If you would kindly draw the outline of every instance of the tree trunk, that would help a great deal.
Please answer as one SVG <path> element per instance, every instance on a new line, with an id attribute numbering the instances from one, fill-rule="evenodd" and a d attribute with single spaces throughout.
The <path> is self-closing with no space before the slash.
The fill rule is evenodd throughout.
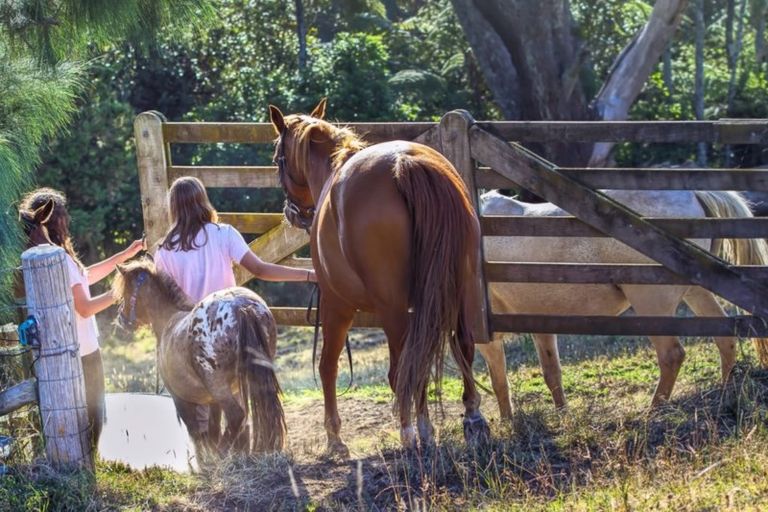
<path id="1" fill-rule="evenodd" d="M 757 0 L 754 4 L 754 10 L 752 16 L 755 26 L 755 59 L 758 69 L 761 69 L 763 63 L 766 59 L 765 33 L 766 23 L 766 19 L 765 18 L 767 5 L 766 4 L 766 0 Z"/>
<path id="2" fill-rule="evenodd" d="M 592 118 L 611 120 L 625 119 L 647 78 L 669 43 L 681 19 L 687 0 L 657 0 L 648 22 L 616 59 L 608 78 L 594 102 L 590 113 L 580 74 L 588 53 L 575 33 L 568 0 L 451 0 L 460 23 L 490 90 L 505 117 L 511 119 L 542 120 L 580 120 Z M 551 144 L 544 148 L 533 148 L 559 165 L 584 165 L 592 157 L 593 164 L 605 164 L 612 145 L 600 144 L 594 148 L 569 144 Z"/>
<path id="3" fill-rule="evenodd" d="M 304 16 L 304 8 L 302 0 L 295 0 L 295 12 L 297 28 L 296 27 L 299 46 L 298 57 L 298 66 L 299 70 L 303 70 L 306 66 L 307 62 L 306 26 Z"/>
<path id="4" fill-rule="evenodd" d="M 694 92 L 694 108 L 696 119 L 700 120 L 704 119 L 704 48 L 705 32 L 704 9 L 703 0 L 696 0 L 694 6 L 695 40 L 695 69 Z M 697 148 L 697 164 L 701 167 L 707 166 L 707 147 L 705 142 L 699 142 Z"/>
<path id="5" fill-rule="evenodd" d="M 663 53 L 662 67 L 663 71 L 663 80 L 666 87 L 671 97 L 674 93 L 674 86 L 672 72 L 672 58 L 671 45 L 668 45 Z"/>
<path id="6" fill-rule="evenodd" d="M 741 0 L 739 11 L 735 39 L 733 35 L 733 28 L 735 12 L 735 0 L 728 0 L 728 6 L 726 24 L 726 42 L 727 58 L 729 69 L 729 78 L 726 102 L 726 113 L 730 115 L 732 111 L 737 88 L 736 83 L 738 64 L 743 42 L 743 33 L 746 4 L 747 0 Z M 732 164 L 732 152 L 730 144 L 724 147 L 725 161 L 725 166 L 729 168 Z"/>
<path id="7" fill-rule="evenodd" d="M 579 74 L 586 56 L 580 41 L 576 36 L 567 0 L 541 0 L 537 2 L 522 0 L 451 0 L 460 23 L 483 73 L 485 80 L 505 118 L 533 120 L 571 120 L 584 119 L 587 115 L 587 104 Z M 561 165 L 577 165 L 584 162 L 588 151 L 574 151 L 574 145 L 552 144 L 534 150 Z"/>
<path id="8" fill-rule="evenodd" d="M 597 118 L 607 120 L 622 120 L 627 118 L 629 109 L 635 101 L 647 79 L 677 29 L 687 4 L 687 0 L 657 0 L 647 23 L 635 36 L 631 42 L 625 47 L 616 59 L 605 83 L 593 102 L 593 108 Z M 590 166 L 601 166 L 607 163 L 613 144 L 607 143 L 595 144 L 590 161 Z"/>
<path id="9" fill-rule="evenodd" d="M 736 35 L 735 39 L 731 36 L 726 38 L 731 40 L 729 45 L 727 41 L 728 62 L 730 74 L 729 78 L 727 98 L 727 113 L 731 113 L 736 92 L 736 82 L 738 63 L 743 43 L 745 12 L 747 0 L 741 0 L 738 17 Z M 733 20 L 731 15 L 732 1 L 729 1 L 729 7 L 728 11 L 730 20 L 727 24 L 728 27 L 727 34 L 732 34 L 733 30 Z"/>

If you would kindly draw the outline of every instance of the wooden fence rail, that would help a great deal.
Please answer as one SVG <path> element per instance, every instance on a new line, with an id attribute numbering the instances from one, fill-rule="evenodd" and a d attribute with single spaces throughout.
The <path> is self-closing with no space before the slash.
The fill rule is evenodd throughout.
<path id="1" fill-rule="evenodd" d="M 654 256 L 661 255 L 665 265 L 607 265 L 485 262 L 481 270 L 486 274 L 480 286 L 485 293 L 487 282 L 669 284 L 700 283 L 760 314 L 768 314 L 768 299 L 756 297 L 768 288 L 768 270 L 763 267 L 739 267 L 723 264 L 684 238 L 768 238 L 768 218 L 689 219 L 679 218 L 640 218 L 638 231 L 634 216 L 622 217 L 627 210 L 609 199 L 594 210 L 597 225 L 583 206 L 567 197 L 573 190 L 590 191 L 601 189 L 648 190 L 735 190 L 768 191 L 768 170 L 762 169 L 643 168 L 563 168 L 550 164 L 515 142 L 624 142 L 655 143 L 768 144 L 768 121 L 762 119 L 706 121 L 600 122 L 476 122 L 465 112 L 448 113 L 440 123 L 343 123 L 374 143 L 393 139 L 414 140 L 438 149 L 450 159 L 472 191 L 476 206 L 479 190 L 525 187 L 535 191 L 544 183 L 551 188 L 548 194 L 539 193 L 578 216 L 545 218 L 481 216 L 483 236 L 628 237 L 628 241 L 642 240 L 642 247 L 652 242 Z M 244 143 L 270 144 L 276 136 L 269 123 L 168 123 L 157 113 L 144 113 L 137 118 L 136 129 L 146 231 L 151 244 L 168 228 L 165 195 L 169 184 L 179 176 L 196 176 L 210 188 L 279 188 L 275 166 L 203 166 L 175 165 L 171 160 L 171 144 Z M 488 321 L 485 331 L 516 331 L 636 334 L 653 326 L 654 331 L 644 334 L 764 333 L 763 321 L 758 317 L 706 318 L 670 318 L 648 321 L 638 317 L 545 317 L 491 312 L 484 298 Z M 312 263 L 306 258 L 294 258 L 293 253 L 307 243 L 306 234 L 285 224 L 279 212 L 223 212 L 220 218 L 244 233 L 260 235 L 250 246 L 264 260 L 308 268 Z M 308 325 L 304 308 L 274 308 L 279 324 Z M 379 325 L 375 316 L 360 313 L 355 321 L 358 326 Z M 685 268 L 692 261 L 708 261 L 706 268 L 686 273 Z M 607 227 L 625 226 L 624 234 L 606 233 Z M 250 276 L 238 270 L 238 282 L 245 282 Z M 548 180 L 554 175 L 560 182 L 554 189 Z M 620 220 L 606 217 L 619 211 Z M 535 175 L 526 171 L 534 166 Z"/>

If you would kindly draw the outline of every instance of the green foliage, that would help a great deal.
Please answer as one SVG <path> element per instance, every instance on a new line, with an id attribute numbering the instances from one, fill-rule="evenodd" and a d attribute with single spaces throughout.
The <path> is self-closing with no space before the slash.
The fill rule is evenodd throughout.
<path id="1" fill-rule="evenodd" d="M 72 220 L 72 232 L 78 243 L 77 248 L 86 261 L 96 261 L 121 249 L 141 233 L 141 216 L 137 215 L 140 202 L 133 138 L 134 111 L 128 104 L 119 100 L 109 86 L 109 75 L 97 66 L 90 73 L 91 81 L 87 91 L 88 101 L 83 103 L 69 131 L 52 142 L 44 153 L 44 163 L 36 174 L 37 181 L 65 191 L 69 202 L 69 209 Z"/>
<path id="2" fill-rule="evenodd" d="M 31 51 L 38 61 L 49 65 L 64 59 L 81 58 L 88 53 L 91 45 L 102 46 L 117 40 L 130 39 L 137 41 L 149 41 L 164 26 L 174 23 L 186 22 L 201 25 L 213 15 L 210 0 L 168 0 L 164 1 L 124 0 L 117 2 L 101 0 L 18 0 L 0 5 L 0 22 L 14 47 L 23 52 Z"/>
<path id="3" fill-rule="evenodd" d="M 15 204 L 28 183 L 31 171 L 39 161 L 38 150 L 42 143 L 64 127 L 75 109 L 74 100 L 81 78 L 81 68 L 73 64 L 62 64 L 46 70 L 39 69 L 30 59 L 11 59 L 0 38 L 0 307 L 6 307 L 10 302 L 9 291 L 12 275 L 6 270 L 19 264 L 19 250 L 21 239 Z M 7 310 L 0 308 L 0 323 L 13 317 Z"/>

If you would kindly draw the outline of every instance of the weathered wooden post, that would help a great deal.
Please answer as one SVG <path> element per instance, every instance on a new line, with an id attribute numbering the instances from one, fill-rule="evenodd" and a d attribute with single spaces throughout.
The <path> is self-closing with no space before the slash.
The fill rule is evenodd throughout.
<path id="1" fill-rule="evenodd" d="M 61 247 L 45 244 L 26 250 L 22 255 L 22 262 L 28 313 L 36 319 L 39 346 L 33 347 L 39 352 L 34 367 L 38 382 L 40 414 L 48 461 L 56 468 L 65 469 L 78 467 L 93 470 L 93 460 L 90 442 L 83 375 L 76 329 L 74 305 L 65 258 L 65 251 Z"/>
<path id="2" fill-rule="evenodd" d="M 470 152 L 469 128 L 476 122 L 466 110 L 455 110 L 444 115 L 441 119 L 439 129 L 442 153 L 454 166 L 464 181 L 468 189 L 469 195 L 478 217 L 480 217 L 479 200 L 475 183 L 475 164 Z M 480 250 L 476 281 L 471 284 L 474 297 L 469 299 L 480 307 L 477 324 L 472 327 L 473 338 L 476 343 L 488 343 L 491 339 L 488 318 L 489 309 L 487 288 L 487 284 L 484 277 L 484 266 L 483 247 L 481 241 L 479 249 Z"/>
<path id="3" fill-rule="evenodd" d="M 164 235 L 169 227 L 169 215 L 166 195 L 169 189 L 168 169 L 169 157 L 163 135 L 162 127 L 164 119 L 159 112 L 150 111 L 139 114 L 136 118 L 134 124 L 134 133 L 136 141 L 137 160 L 147 247 L 153 253 L 156 244 Z"/>

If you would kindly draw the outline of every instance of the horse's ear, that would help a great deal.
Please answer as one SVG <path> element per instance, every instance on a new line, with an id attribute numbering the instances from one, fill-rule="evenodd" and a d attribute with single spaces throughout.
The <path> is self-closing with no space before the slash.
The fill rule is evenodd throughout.
<path id="1" fill-rule="evenodd" d="M 313 110 L 309 116 L 318 119 L 324 119 L 325 117 L 327 102 L 327 97 L 323 97 L 318 104 Z"/>
<path id="2" fill-rule="evenodd" d="M 44 225 L 49 221 L 54 209 L 54 201 L 50 198 L 45 204 L 37 208 L 33 213 L 33 222 L 38 225 Z"/>
<path id="3" fill-rule="evenodd" d="M 270 104 L 269 107 L 270 120 L 277 135 L 281 135 L 285 129 L 284 115 L 283 114 L 278 107 Z"/>

